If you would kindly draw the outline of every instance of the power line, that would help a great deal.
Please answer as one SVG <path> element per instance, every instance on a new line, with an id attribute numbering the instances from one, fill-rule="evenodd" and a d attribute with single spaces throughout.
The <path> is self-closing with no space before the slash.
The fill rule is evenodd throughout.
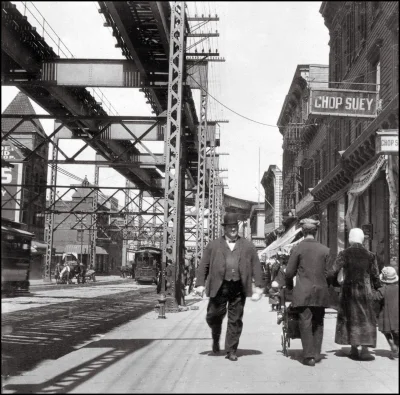
<path id="1" fill-rule="evenodd" d="M 220 102 L 220 101 L 213 96 L 205 89 L 199 84 L 197 82 L 191 75 L 189 75 L 193 80 L 200 88 L 202 90 L 215 100 L 217 102 L 224 107 L 230 111 L 241 117 L 246 119 L 252 122 L 260 124 L 266 126 L 274 127 L 278 127 L 280 126 L 268 124 L 261 122 L 255 120 L 247 117 L 239 113 Z"/>

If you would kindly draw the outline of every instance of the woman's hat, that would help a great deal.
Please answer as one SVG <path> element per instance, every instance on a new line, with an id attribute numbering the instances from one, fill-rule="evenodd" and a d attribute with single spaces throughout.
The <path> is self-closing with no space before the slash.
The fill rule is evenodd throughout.
<path id="1" fill-rule="evenodd" d="M 393 283 L 397 282 L 399 278 L 397 274 L 395 269 L 392 267 L 388 266 L 383 268 L 381 273 L 380 276 L 379 275 L 381 281 L 385 283 Z"/>
<path id="2" fill-rule="evenodd" d="M 234 213 L 228 213 L 224 215 L 224 217 L 223 221 L 222 226 L 233 225 L 238 225 L 238 214 Z"/>

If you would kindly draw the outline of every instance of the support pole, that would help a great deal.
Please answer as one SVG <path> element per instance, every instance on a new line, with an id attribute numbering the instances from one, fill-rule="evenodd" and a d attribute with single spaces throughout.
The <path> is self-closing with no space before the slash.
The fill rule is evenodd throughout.
<path id="1" fill-rule="evenodd" d="M 215 136 L 211 136 L 211 148 L 209 152 L 210 157 L 209 180 L 209 204 L 208 225 L 208 230 L 209 242 L 215 239 Z"/>
<path id="2" fill-rule="evenodd" d="M 54 208 L 50 213 L 46 214 L 46 242 L 47 246 L 46 251 L 46 257 L 44 271 L 44 282 L 51 282 L 51 268 L 52 254 L 53 244 L 54 222 Z M 56 198 L 57 171 L 58 147 L 58 138 L 54 138 L 54 144 L 52 150 L 52 155 L 53 165 L 51 170 L 50 181 L 50 190 L 49 207 L 51 207 L 55 204 Z"/>
<path id="3" fill-rule="evenodd" d="M 164 214 L 163 248 L 161 293 L 166 295 L 166 311 L 177 311 L 182 299 L 180 283 L 177 283 L 180 261 L 180 229 L 184 225 L 181 210 L 182 198 L 180 193 L 182 180 L 181 163 L 182 108 L 183 97 L 182 93 L 183 83 L 185 36 L 185 2 L 173 2 L 171 10 L 170 46 L 169 59 L 168 109 L 167 114 L 167 125 L 165 137 L 165 154 L 166 160 Z"/>
<path id="4" fill-rule="evenodd" d="M 122 267 L 126 266 L 127 258 L 128 240 L 126 239 L 127 235 L 127 230 L 126 226 L 128 225 L 128 214 L 124 212 L 124 218 L 125 232 L 123 232 L 123 239 L 122 256 L 122 260 L 121 265 Z M 125 211 L 129 212 L 130 193 L 131 190 L 129 189 L 130 184 L 128 179 L 126 179 L 126 183 L 125 200 Z"/>
<path id="5" fill-rule="evenodd" d="M 97 214 L 94 214 L 91 216 L 92 220 L 92 229 L 90 233 L 90 258 L 89 269 L 95 270 L 96 264 L 96 251 L 97 229 Z M 94 213 L 97 210 L 98 204 L 98 189 L 95 190 L 93 194 L 92 207 Z M 95 166 L 95 176 L 94 183 L 97 187 L 99 184 L 99 166 Z"/>
<path id="6" fill-rule="evenodd" d="M 195 265 L 196 269 L 200 262 L 204 248 L 204 225 L 205 203 L 205 190 L 206 186 L 205 182 L 206 170 L 206 142 L 207 120 L 207 109 L 208 97 L 207 93 L 208 69 L 208 64 L 207 64 L 205 85 L 201 95 L 200 120 L 199 131 L 198 135 L 199 141 L 198 164 L 198 178 L 196 201 L 197 216 L 196 219 L 196 242 Z"/>

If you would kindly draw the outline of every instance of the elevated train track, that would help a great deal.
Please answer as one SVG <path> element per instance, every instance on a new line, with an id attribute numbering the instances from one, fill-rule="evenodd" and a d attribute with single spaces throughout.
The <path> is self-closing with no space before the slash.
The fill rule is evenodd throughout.
<path id="1" fill-rule="evenodd" d="M 65 124 L 75 137 L 81 139 L 110 162 L 120 155 L 119 162 L 135 164 L 131 157 L 141 153 L 136 147 L 129 149 L 133 144 L 127 140 L 93 140 L 107 122 L 107 113 L 91 94 L 84 87 L 55 86 L 41 82 L 43 63 L 56 62 L 60 58 L 15 6 L 6 0 L 2 5 L 2 83 L 15 85 L 51 115 L 61 119 L 68 117 Z M 168 74 L 170 6 L 168 2 L 99 2 L 100 10 L 113 30 L 117 43 L 128 60 L 132 60 L 146 80 L 151 81 L 163 79 L 168 82 Z M 184 109 L 185 139 L 187 158 L 187 169 L 193 182 L 197 182 L 198 141 L 197 130 L 198 120 L 190 87 L 184 89 Z M 113 168 L 140 189 L 147 191 L 156 197 L 163 196 L 162 176 L 153 168 L 144 169 L 137 166 L 121 166 L 117 164 Z M 163 89 L 142 88 L 155 114 L 160 115 L 167 110 L 167 83 Z M 128 149 L 129 154 L 121 154 Z"/>

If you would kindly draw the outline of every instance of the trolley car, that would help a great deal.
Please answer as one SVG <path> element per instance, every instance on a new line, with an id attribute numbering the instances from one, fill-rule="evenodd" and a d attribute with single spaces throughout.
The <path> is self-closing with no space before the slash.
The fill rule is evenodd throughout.
<path id="1" fill-rule="evenodd" d="M 156 284 L 158 283 L 158 279 L 161 269 L 162 250 L 158 248 L 154 247 L 140 247 L 135 253 L 135 278 L 138 283 L 143 282 L 153 282 Z"/>
<path id="2" fill-rule="evenodd" d="M 282 328 L 281 339 L 282 351 L 285 356 L 288 356 L 288 351 L 290 347 L 290 339 L 300 339 L 299 319 L 298 310 L 290 305 L 286 307 L 287 297 L 287 290 L 285 286 L 281 290 L 281 310 L 277 313 L 282 315 Z"/>
<path id="3" fill-rule="evenodd" d="M 9 221 L 2 218 L 1 235 L 1 293 L 5 295 L 14 294 L 18 291 L 29 292 L 29 278 L 31 254 L 31 244 L 34 234 L 23 230 L 19 228 L 23 225 L 13 221 Z"/>

